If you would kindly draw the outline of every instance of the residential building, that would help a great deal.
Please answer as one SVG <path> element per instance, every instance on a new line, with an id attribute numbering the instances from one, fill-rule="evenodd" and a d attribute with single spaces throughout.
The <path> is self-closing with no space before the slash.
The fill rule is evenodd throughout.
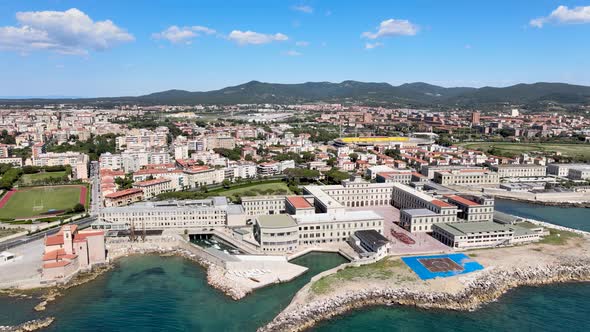
<path id="1" fill-rule="evenodd" d="M 51 152 L 47 153 L 41 153 L 36 156 L 33 156 L 31 164 L 34 166 L 63 166 L 68 165 L 72 167 L 73 178 L 83 180 L 88 179 L 88 173 L 89 157 L 85 154 L 77 152 L 72 152 L 56 153 Z"/>
<path id="2" fill-rule="evenodd" d="M 172 180 L 163 178 L 159 178 L 157 179 L 147 180 L 134 183 L 132 187 L 141 189 L 143 191 L 144 199 L 150 199 L 162 193 L 167 192 L 174 191 L 172 184 Z"/>
<path id="3" fill-rule="evenodd" d="M 141 201 L 144 197 L 143 194 L 143 190 L 139 188 L 129 188 L 131 189 L 126 189 L 118 191 L 105 195 L 104 196 L 104 205 L 107 207 L 116 207 L 129 205 L 133 203 Z"/>

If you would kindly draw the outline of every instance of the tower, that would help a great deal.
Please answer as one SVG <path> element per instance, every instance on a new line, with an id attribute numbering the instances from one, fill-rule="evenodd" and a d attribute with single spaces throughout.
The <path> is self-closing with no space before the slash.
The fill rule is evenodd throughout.
<path id="1" fill-rule="evenodd" d="M 64 247 L 64 251 L 65 249 L 66 254 L 73 254 L 73 236 L 72 232 L 71 227 L 70 225 L 64 225 L 62 228 Z"/>
<path id="2" fill-rule="evenodd" d="M 471 121 L 472 125 L 479 125 L 480 123 L 480 119 L 481 113 L 478 111 L 473 111 L 471 115 Z"/>

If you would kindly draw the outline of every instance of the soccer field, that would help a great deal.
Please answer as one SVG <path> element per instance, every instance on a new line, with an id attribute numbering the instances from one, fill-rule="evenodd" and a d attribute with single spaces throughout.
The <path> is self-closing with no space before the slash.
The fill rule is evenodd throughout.
<path id="1" fill-rule="evenodd" d="M 54 187 L 49 186 L 45 187 L 35 187 L 18 189 L 17 191 L 9 192 L 3 198 L 0 202 L 0 218 L 28 218 L 41 215 L 51 210 L 65 210 L 73 208 L 78 203 L 85 203 L 86 199 L 86 188 L 82 186 L 56 186 Z"/>

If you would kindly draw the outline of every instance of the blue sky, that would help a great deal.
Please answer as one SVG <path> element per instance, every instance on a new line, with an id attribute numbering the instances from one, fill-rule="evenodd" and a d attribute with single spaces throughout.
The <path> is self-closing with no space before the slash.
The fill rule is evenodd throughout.
<path id="1" fill-rule="evenodd" d="M 285 83 L 352 80 L 386 82 L 393 84 L 420 81 L 446 86 L 505 86 L 523 82 L 551 81 L 590 85 L 590 1 L 513 0 L 475 1 L 445 1 L 437 0 L 393 1 L 290 1 L 286 0 L 246 1 L 105 0 L 51 1 L 30 0 L 14 1 L 0 0 L 0 96 L 106 96 L 137 95 L 169 89 L 210 90 L 254 80 Z"/>

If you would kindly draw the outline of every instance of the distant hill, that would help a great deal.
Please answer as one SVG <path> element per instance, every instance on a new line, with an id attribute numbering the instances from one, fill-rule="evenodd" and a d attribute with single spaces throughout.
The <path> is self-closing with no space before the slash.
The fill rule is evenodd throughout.
<path id="1" fill-rule="evenodd" d="M 492 87 L 475 88 L 465 87 L 455 87 L 447 88 L 420 82 L 403 84 L 399 86 L 393 86 L 387 83 L 369 83 L 354 81 L 344 81 L 340 83 L 322 82 L 309 82 L 297 84 L 281 84 L 252 81 L 247 83 L 222 89 L 203 92 L 193 92 L 182 90 L 169 90 L 136 97 L 123 97 L 68 99 L 1 99 L 0 104 L 41 104 L 48 103 L 103 104 L 114 104 L 133 103 L 150 105 L 159 104 L 181 105 L 186 104 L 241 104 L 271 103 L 284 104 L 318 102 L 381 104 L 415 105 L 422 106 L 436 105 L 457 106 L 473 106 L 504 103 L 517 104 L 534 104 L 551 102 L 562 104 L 590 104 L 590 87 L 560 83 L 545 83 L 523 84 L 500 88 Z"/>

